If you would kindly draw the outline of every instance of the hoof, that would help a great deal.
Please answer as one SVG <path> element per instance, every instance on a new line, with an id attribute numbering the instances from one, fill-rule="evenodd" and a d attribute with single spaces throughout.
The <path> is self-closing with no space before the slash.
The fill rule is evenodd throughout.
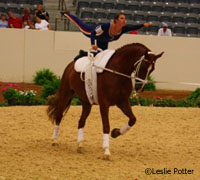
<path id="1" fill-rule="evenodd" d="M 104 154 L 103 156 L 103 160 L 105 160 L 109 161 L 110 159 L 110 155 L 108 155 Z"/>
<path id="2" fill-rule="evenodd" d="M 57 143 L 52 143 L 52 146 L 57 147 L 60 145 Z"/>
<path id="3" fill-rule="evenodd" d="M 111 135 L 112 138 L 117 138 L 120 134 L 120 129 L 118 128 L 116 128 L 112 130 Z"/>
<path id="4" fill-rule="evenodd" d="M 80 142 L 78 145 L 77 152 L 79 153 L 83 153 L 83 142 Z"/>
<path id="5" fill-rule="evenodd" d="M 59 145 L 56 139 L 53 139 L 53 141 L 52 146 L 56 147 L 59 146 Z"/>
<path id="6" fill-rule="evenodd" d="M 109 149 L 110 148 L 105 148 L 105 151 L 103 156 L 103 160 L 110 160 L 110 156 L 111 156 Z"/>
<path id="7" fill-rule="evenodd" d="M 83 152 L 83 148 L 82 147 L 78 147 L 77 149 L 77 153 L 78 153 L 82 154 Z"/>

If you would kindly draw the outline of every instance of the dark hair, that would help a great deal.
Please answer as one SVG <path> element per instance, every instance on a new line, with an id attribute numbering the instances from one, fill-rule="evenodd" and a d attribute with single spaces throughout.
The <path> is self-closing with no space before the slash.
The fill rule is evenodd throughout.
<path id="1" fill-rule="evenodd" d="M 118 20 L 120 15 L 124 15 L 125 17 L 125 14 L 124 13 L 121 13 L 117 14 L 114 18 L 114 22 L 115 24 L 117 19 Z"/>
<path id="2" fill-rule="evenodd" d="M 4 16 L 6 17 L 6 15 L 7 14 L 3 13 L 2 12 L 1 17 Z"/>

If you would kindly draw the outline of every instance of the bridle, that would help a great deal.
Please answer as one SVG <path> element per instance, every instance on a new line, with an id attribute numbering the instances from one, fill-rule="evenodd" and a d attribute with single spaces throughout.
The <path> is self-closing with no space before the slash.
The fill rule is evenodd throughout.
<path id="1" fill-rule="evenodd" d="M 137 83 L 140 84 L 142 83 L 142 85 L 140 89 L 144 89 L 143 88 L 148 81 L 147 79 L 151 71 L 152 67 L 155 63 L 155 61 L 150 62 L 150 61 L 145 58 L 145 55 L 143 55 L 139 60 L 135 62 L 134 66 L 135 68 L 135 72 L 134 70 L 135 75 L 134 76 L 130 76 L 132 77 L 136 80 L 140 81 L 141 82 L 136 82 L 137 85 Z M 145 79 L 142 79 L 138 77 L 139 75 L 140 68 L 143 61 L 149 63 L 150 65 L 147 71 L 147 73 Z M 146 53 L 148 54 L 153 54 L 153 53 L 149 51 L 149 52 Z"/>

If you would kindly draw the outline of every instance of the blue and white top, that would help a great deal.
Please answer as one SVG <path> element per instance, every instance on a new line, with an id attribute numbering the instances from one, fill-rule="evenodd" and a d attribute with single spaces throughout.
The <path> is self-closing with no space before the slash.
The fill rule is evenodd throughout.
<path id="1" fill-rule="evenodd" d="M 114 36 L 110 34 L 110 31 L 111 23 L 107 23 L 100 25 L 95 28 L 91 33 L 91 44 L 95 44 L 95 38 L 97 41 L 97 46 L 104 50 L 108 48 L 108 42 L 114 41 L 119 39 L 121 35 L 127 33 L 127 32 L 137 30 L 143 27 L 143 24 L 135 25 L 124 25 L 126 26 L 122 27 L 122 31 L 117 35 Z M 100 42 L 100 46 L 98 44 L 98 40 Z M 102 46 L 104 46 L 105 47 L 99 47 Z"/>

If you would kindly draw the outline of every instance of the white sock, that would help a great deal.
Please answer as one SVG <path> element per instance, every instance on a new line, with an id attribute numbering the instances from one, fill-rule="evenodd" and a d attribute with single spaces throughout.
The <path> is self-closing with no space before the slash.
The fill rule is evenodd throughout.
<path id="1" fill-rule="evenodd" d="M 103 149 L 108 148 L 109 148 L 109 134 L 104 134 L 103 137 Z"/>
<path id="2" fill-rule="evenodd" d="M 79 143 L 83 141 L 84 139 L 84 133 L 83 128 L 79 128 L 81 129 L 78 129 L 78 135 L 77 142 Z"/>
<path id="3" fill-rule="evenodd" d="M 131 127 L 132 126 L 130 126 L 127 124 L 123 126 L 120 130 L 120 132 L 122 135 L 126 133 Z"/>
<path id="4" fill-rule="evenodd" d="M 52 139 L 57 139 L 58 138 L 59 126 L 60 125 L 56 125 L 54 129 L 54 130 L 53 134 Z"/>

